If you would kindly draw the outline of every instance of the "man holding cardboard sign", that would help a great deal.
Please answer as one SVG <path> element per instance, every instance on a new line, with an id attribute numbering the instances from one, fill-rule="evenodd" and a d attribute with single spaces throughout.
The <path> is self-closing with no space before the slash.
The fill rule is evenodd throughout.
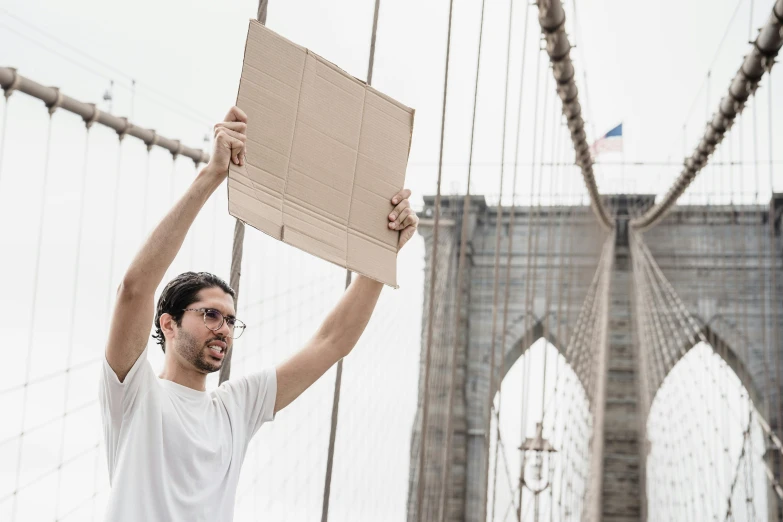
<path id="1" fill-rule="evenodd" d="M 117 293 L 100 385 L 100 397 L 111 486 L 106 519 L 116 521 L 200 520 L 231 521 L 240 469 L 250 439 L 264 422 L 271 421 L 276 413 L 292 402 L 339 360 L 349 354 L 366 327 L 381 292 L 382 283 L 359 275 L 309 342 L 289 360 L 273 368 L 223 383 L 218 389 L 206 391 L 206 375 L 219 370 L 226 353 L 246 327 L 235 315 L 234 292 L 223 280 L 209 273 L 184 273 L 166 285 L 153 311 L 154 293 L 182 245 L 190 226 L 211 194 L 226 180 L 230 164 L 240 168 L 246 163 L 247 117 L 241 109 L 233 107 L 223 122 L 215 126 L 214 155 L 181 198 L 156 227 L 129 266 Z M 415 234 L 419 219 L 409 206 L 409 189 L 389 195 L 388 220 L 377 227 L 398 231 L 400 248 Z M 166 355 L 163 370 L 157 377 L 147 359 L 146 348 L 154 311 L 155 337 Z"/>

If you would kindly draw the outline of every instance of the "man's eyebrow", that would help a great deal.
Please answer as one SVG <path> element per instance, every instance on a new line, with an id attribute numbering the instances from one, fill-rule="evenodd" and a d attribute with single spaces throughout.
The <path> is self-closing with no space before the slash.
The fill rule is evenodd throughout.
<path id="1" fill-rule="evenodd" d="M 226 318 L 236 319 L 236 316 L 232 314 L 225 314 L 222 312 L 220 313 Z"/>
<path id="2" fill-rule="evenodd" d="M 236 319 L 236 316 L 232 314 L 226 314 L 224 313 L 219 309 L 215 307 L 205 307 L 205 309 L 210 310 L 214 310 L 218 312 L 226 318 L 229 318 Z"/>

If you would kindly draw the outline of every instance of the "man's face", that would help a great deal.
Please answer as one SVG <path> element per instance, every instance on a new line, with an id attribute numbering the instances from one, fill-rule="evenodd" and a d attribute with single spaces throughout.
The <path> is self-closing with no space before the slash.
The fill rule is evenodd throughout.
<path id="1" fill-rule="evenodd" d="M 220 370 L 223 359 L 232 343 L 228 326 L 225 322 L 218 330 L 212 331 L 205 326 L 203 312 L 187 311 L 183 315 L 180 328 L 175 326 L 175 334 L 171 344 L 176 356 L 202 373 L 210 373 Z M 219 311 L 224 317 L 235 316 L 234 303 L 233 298 L 217 286 L 199 291 L 198 300 L 187 307 L 188 309 L 209 308 Z"/>

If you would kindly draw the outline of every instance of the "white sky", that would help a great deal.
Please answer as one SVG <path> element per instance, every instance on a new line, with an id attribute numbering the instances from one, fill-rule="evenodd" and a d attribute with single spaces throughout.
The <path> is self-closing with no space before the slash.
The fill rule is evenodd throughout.
<path id="1" fill-rule="evenodd" d="M 712 114 L 748 48 L 751 4 L 755 28 L 768 19 L 772 0 L 661 1 L 652 3 L 592 0 L 578 2 L 576 30 L 570 2 L 566 2 L 570 33 L 579 45 L 574 54 L 582 103 L 586 113 L 590 140 L 624 121 L 626 161 L 671 161 L 679 165 L 683 155 L 682 125 L 687 124 L 689 154 L 703 130 L 708 106 Z M 119 9 L 115 4 L 95 1 L 27 3 L 15 0 L 4 0 L 0 6 L 136 79 L 140 84 L 134 115 L 138 123 L 181 138 L 186 143 L 198 145 L 209 123 L 221 117 L 236 95 L 248 18 L 254 16 L 255 0 L 217 5 L 210 2 L 135 2 L 133 9 Z M 435 192 L 448 2 L 381 2 L 374 85 L 417 110 L 407 183 L 419 194 Z M 311 48 L 358 77 L 365 78 L 373 2 L 354 0 L 325 4 L 304 0 L 270 3 L 268 25 L 290 39 Z M 488 0 L 487 4 L 474 162 L 479 165 L 473 177 L 476 193 L 497 193 L 507 28 L 508 2 Z M 455 1 L 451 75 L 444 174 L 444 190 L 464 185 L 473 92 L 480 1 Z M 109 81 L 87 72 L 17 36 L 10 29 L 39 36 L 7 15 L 1 17 L 3 45 L 2 60 L 42 83 L 58 86 L 79 99 L 99 101 Z M 607 192 L 618 192 L 621 187 L 663 193 L 679 169 L 644 167 L 622 169 L 608 166 L 598 169 L 600 188 Z M 512 53 L 507 160 L 513 158 L 513 130 L 515 126 L 523 9 L 516 5 Z M 530 143 L 533 93 L 534 43 L 539 32 L 532 15 L 529 36 L 522 143 Z M 141 98 L 146 85 L 196 109 L 177 111 Z M 759 155 L 768 158 L 765 78 L 758 113 Z M 130 114 L 130 92 L 117 86 L 113 111 L 119 114 Z M 91 63 L 90 68 L 129 85 L 131 80 Z M 178 111 L 203 114 L 203 127 L 179 116 Z M 522 145 L 520 163 L 530 163 L 530 147 Z M 709 90 L 704 81 L 712 63 Z M 57 52 L 75 56 L 62 47 Z"/>
<path id="2" fill-rule="evenodd" d="M 8 106 L 8 132 L 0 182 L 0 219 L 18 225 L 6 231 L 3 273 L 12 274 L 0 317 L 22 317 L 7 341 L 25 348 L 8 356 L 6 368 L 30 368 L 29 373 L 7 372 L 8 387 L 64 369 L 72 345 L 70 364 L 87 363 L 69 385 L 59 381 L 28 397 L 28 417 L 7 424 L 2 439 L 19 432 L 19 426 L 35 425 L 34 412 L 64 410 L 52 397 L 76 386 L 65 400 L 74 407 L 94 394 L 94 367 L 87 364 L 101 355 L 103 332 L 93 338 L 89 333 L 104 326 L 112 288 L 141 239 L 194 174 L 192 164 L 179 160 L 173 178 L 169 156 L 153 151 L 148 178 L 143 147 L 130 138 L 123 146 L 117 228 L 112 223 L 118 157 L 117 138 L 103 128 L 92 132 L 85 192 L 80 187 L 85 136 L 74 117 L 58 113 L 53 121 L 49 184 L 41 246 L 37 243 L 46 143 L 47 113 L 38 101 L 16 93 Z M 255 16 L 256 1 L 229 2 L 140 0 L 131 4 L 83 0 L 69 2 L 0 0 L 0 66 L 13 66 L 29 78 L 110 111 L 196 148 L 236 98 L 248 19 Z M 575 18 L 572 2 L 566 2 L 569 33 L 579 46 L 573 53 L 589 140 L 624 122 L 625 154 L 606 155 L 605 161 L 681 162 L 684 150 L 690 152 L 748 48 L 749 28 L 761 25 L 769 15 L 773 0 L 709 0 L 644 2 L 579 0 Z M 334 490 L 334 507 L 399 520 L 404 516 L 410 428 L 415 407 L 423 274 L 422 243 L 419 237 L 400 255 L 400 291 L 386 290 L 370 331 L 346 365 L 344 389 L 355 390 L 342 413 L 336 475 L 345 482 Z M 448 2 L 382 1 L 373 84 L 417 111 L 406 185 L 419 197 L 434 193 L 437 169 Z M 266 299 L 280 308 L 261 311 L 257 342 L 280 341 L 246 366 L 273 364 L 297 347 L 339 295 L 342 273 L 249 231 L 247 258 L 276 269 L 245 269 L 240 306 L 253 315 L 251 304 Z M 258 480 L 269 494 L 241 513 L 302 509 L 273 519 L 311 519 L 318 515 L 333 377 L 331 373 L 263 435 L 271 448 L 254 455 L 259 469 L 272 471 Z M 270 0 L 268 27 L 311 49 L 360 78 L 365 78 L 373 1 Z M 496 198 L 499 183 L 508 0 L 487 0 L 471 191 Z M 464 189 L 469 146 L 480 1 L 456 0 L 442 187 L 446 194 Z M 228 279 L 231 226 L 221 192 L 201 215 L 170 275 L 191 268 L 213 270 Z M 521 132 L 519 193 L 529 193 L 533 131 L 539 131 L 537 157 L 553 158 L 553 96 L 550 92 L 546 132 L 540 114 L 545 107 L 542 89 L 537 120 L 534 115 L 537 11 L 531 8 Z M 597 166 L 599 190 L 663 193 L 680 171 L 676 166 L 665 167 Z M 755 193 L 755 170 L 749 165 L 742 170 L 708 168 L 685 200 L 693 201 L 713 191 Z M 516 2 L 514 10 L 506 153 L 507 176 L 513 160 L 524 2 Z M 757 105 L 758 157 L 769 159 L 768 123 L 770 115 L 765 76 Z M 568 169 L 547 201 L 578 202 L 584 187 L 576 169 Z M 2 467 L 0 496 L 16 483 L 16 444 L 0 446 Z M 741 119 L 744 147 L 718 153 L 719 159 L 751 162 L 753 119 Z M 79 272 L 76 263 L 79 197 L 87 197 Z M 40 280 L 33 324 L 30 294 L 36 259 L 40 259 Z M 41 451 L 71 429 L 57 426 L 31 452 Z M 759 191 L 763 199 L 769 190 L 768 164 L 759 168 Z M 35 31 L 34 26 L 104 63 L 98 63 Z M 101 482 L 105 464 L 91 461 L 87 474 Z M 783 79 L 779 70 L 773 74 L 775 101 L 782 99 Z M 74 423 L 99 430 L 96 417 L 85 414 Z M 112 78 L 115 82 L 111 107 L 101 99 Z M 289 290 L 303 274 L 312 275 L 303 289 Z M 783 104 L 773 105 L 775 125 L 783 120 Z M 541 85 L 553 86 L 543 60 Z M 774 130 L 777 149 L 783 145 L 783 128 Z M 776 163 L 776 189 L 780 192 L 782 164 Z M 99 487 L 75 481 L 82 493 Z M 138 83 L 135 99 L 128 88 L 133 77 Z M 65 513 L 69 503 L 58 499 L 57 511 Z M 364 462 L 359 473 L 345 462 Z M 11 507 L 0 502 L 0 520 Z M 43 484 L 42 491 L 56 491 L 57 485 Z M 50 452 L 58 458 L 59 442 Z"/>

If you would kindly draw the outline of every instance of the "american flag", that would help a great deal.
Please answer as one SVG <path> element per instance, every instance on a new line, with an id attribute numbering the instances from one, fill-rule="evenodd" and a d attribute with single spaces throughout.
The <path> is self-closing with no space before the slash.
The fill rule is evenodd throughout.
<path id="1" fill-rule="evenodd" d="M 607 152 L 623 152 L 623 141 L 622 130 L 623 124 L 621 123 L 596 140 L 591 147 L 592 156 L 596 158 L 599 154 Z"/>

